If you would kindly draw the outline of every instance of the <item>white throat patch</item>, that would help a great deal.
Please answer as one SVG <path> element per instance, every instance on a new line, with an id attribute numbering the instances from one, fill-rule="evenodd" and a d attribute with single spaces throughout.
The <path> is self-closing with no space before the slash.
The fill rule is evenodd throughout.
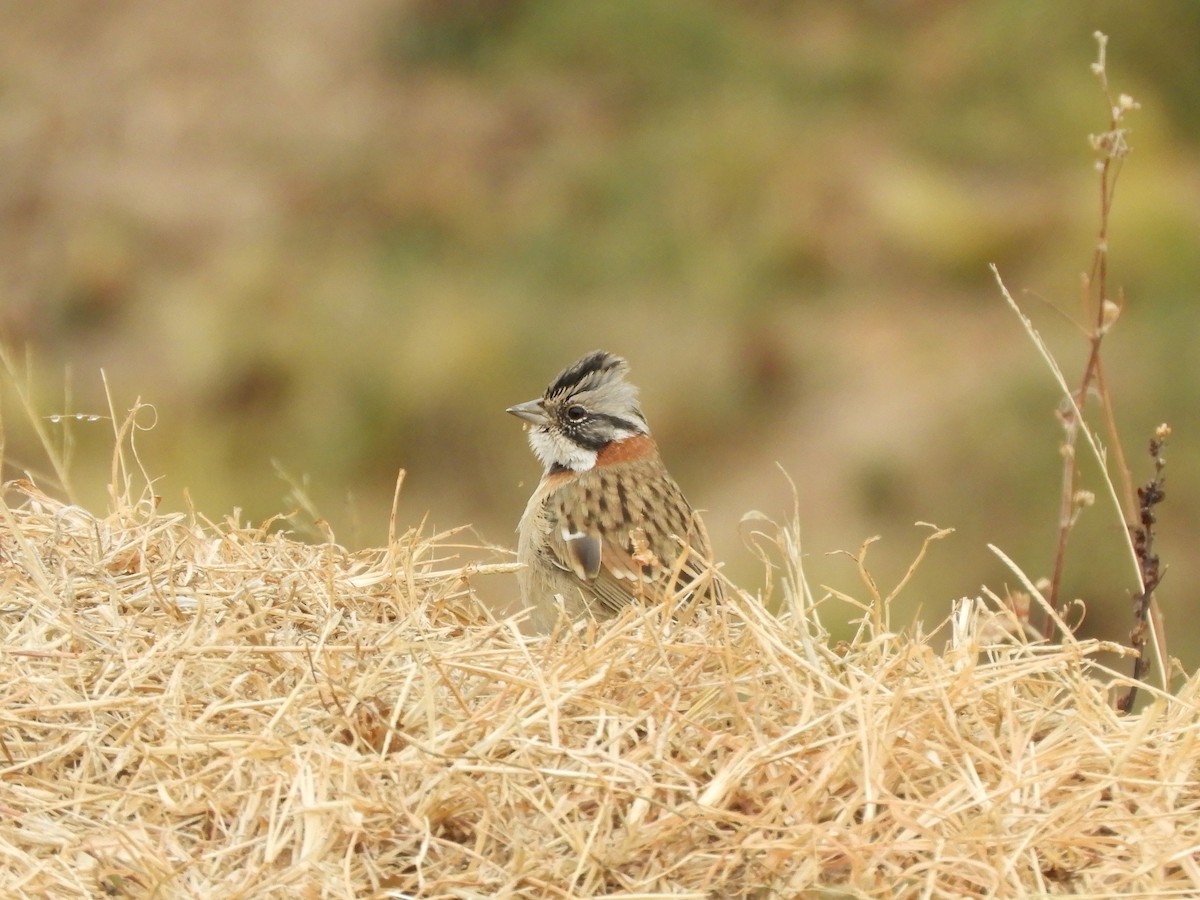
<path id="1" fill-rule="evenodd" d="M 535 454 L 547 470 L 556 465 L 563 466 L 577 472 L 584 472 L 594 468 L 597 460 L 597 452 L 581 447 L 563 436 L 552 432 L 544 426 L 531 427 L 528 434 L 530 444 Z"/>

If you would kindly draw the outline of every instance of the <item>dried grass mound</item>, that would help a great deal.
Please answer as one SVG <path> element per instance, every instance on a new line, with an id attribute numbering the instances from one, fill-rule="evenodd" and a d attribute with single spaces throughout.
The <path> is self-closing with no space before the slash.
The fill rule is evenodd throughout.
<path id="1" fill-rule="evenodd" d="M 1092 642 L 1040 647 L 1002 636 L 980 602 L 968 602 L 935 634 L 903 636 L 865 624 L 858 640 L 832 649 L 789 581 L 795 613 L 775 619 L 747 596 L 678 624 L 652 611 L 546 638 L 523 636 L 515 620 L 494 621 L 472 597 L 471 572 L 438 559 L 437 543 L 410 533 L 387 551 L 353 553 L 333 544 L 314 546 L 232 523 L 208 525 L 129 504 L 104 517 L 55 502 L 28 485 L 10 485 L 0 515 L 3 728 L 0 732 L 0 891 L 4 896 L 405 897 L 680 897 L 1140 895 L 1200 893 L 1200 755 L 1196 678 L 1134 717 L 1114 714 Z"/>

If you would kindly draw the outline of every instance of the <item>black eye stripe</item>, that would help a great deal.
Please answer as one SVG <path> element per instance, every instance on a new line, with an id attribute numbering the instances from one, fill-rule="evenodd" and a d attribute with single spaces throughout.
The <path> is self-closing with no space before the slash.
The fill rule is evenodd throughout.
<path id="1" fill-rule="evenodd" d="M 572 436 L 572 440 L 577 444 L 587 450 L 595 451 L 599 451 L 611 441 L 606 437 L 602 437 L 589 433 L 579 433 Z"/>
<path id="2" fill-rule="evenodd" d="M 615 415 L 607 414 L 595 414 L 594 419 L 609 423 L 615 429 L 619 429 L 627 431 L 637 432 L 641 430 L 639 424 Z"/>
<path id="3" fill-rule="evenodd" d="M 600 413 L 595 413 L 578 424 L 569 420 L 565 424 L 565 430 L 572 440 L 585 449 L 597 451 L 610 443 L 617 431 L 638 433 L 644 430 L 635 423 L 615 415 Z"/>
<path id="4" fill-rule="evenodd" d="M 593 434 L 601 431 L 609 432 L 618 430 L 637 433 L 644 430 L 644 425 L 616 415 L 604 413 L 591 413 L 583 419 L 576 422 L 568 419 L 568 427 L 577 426 L 580 431 L 585 431 Z"/>

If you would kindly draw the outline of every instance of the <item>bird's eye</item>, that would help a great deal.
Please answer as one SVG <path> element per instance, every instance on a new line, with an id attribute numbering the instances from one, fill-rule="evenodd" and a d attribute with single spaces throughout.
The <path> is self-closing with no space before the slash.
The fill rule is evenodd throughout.
<path id="1" fill-rule="evenodd" d="M 569 420 L 576 423 L 581 421 L 586 417 L 587 413 L 586 409 L 580 405 L 576 404 L 567 408 L 566 415 Z"/>

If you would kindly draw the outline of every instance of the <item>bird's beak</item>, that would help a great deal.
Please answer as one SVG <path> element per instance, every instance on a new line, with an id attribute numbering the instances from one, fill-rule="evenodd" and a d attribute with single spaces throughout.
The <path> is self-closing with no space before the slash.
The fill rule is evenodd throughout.
<path id="1" fill-rule="evenodd" d="M 507 409 L 507 412 L 525 421 L 535 425 L 546 425 L 550 421 L 545 411 L 542 399 L 537 399 L 516 405 Z"/>

